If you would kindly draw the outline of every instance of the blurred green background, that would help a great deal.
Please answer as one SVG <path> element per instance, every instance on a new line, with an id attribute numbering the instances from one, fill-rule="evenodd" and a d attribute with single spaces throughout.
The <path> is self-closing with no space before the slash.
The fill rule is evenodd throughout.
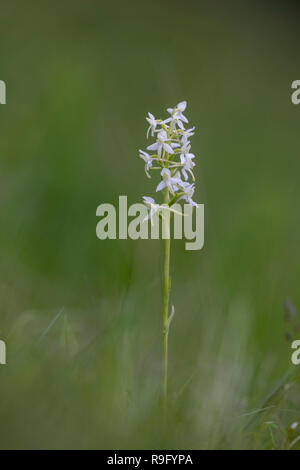
<path id="1" fill-rule="evenodd" d="M 284 323 L 284 303 L 287 296 L 296 308 L 300 306 L 299 205 L 299 125 L 300 107 L 291 104 L 291 81 L 299 79 L 298 10 L 296 2 L 148 1 L 82 1 L 36 2 L 0 2 L 1 77 L 7 84 L 7 104 L 0 107 L 0 338 L 7 343 L 7 365 L 0 365 L 0 448 L 287 448 L 298 434 L 288 428 L 300 418 L 297 384 L 277 400 L 266 402 L 269 393 L 280 384 L 285 388 L 299 372 L 290 362 L 291 348 L 285 337 L 292 328 Z M 187 117 L 196 130 L 191 149 L 196 155 L 196 201 L 205 204 L 205 245 L 202 251 L 185 251 L 183 241 L 172 242 L 171 263 L 172 286 L 171 301 L 177 311 L 170 333 L 170 407 L 167 427 L 162 425 L 160 397 L 161 365 L 162 249 L 161 241 L 101 241 L 96 238 L 96 208 L 102 201 L 117 204 L 119 195 L 128 195 L 129 204 L 140 202 L 143 195 L 153 196 L 156 179 L 147 180 L 137 149 L 146 149 L 146 112 L 165 118 L 166 108 L 187 99 Z"/>

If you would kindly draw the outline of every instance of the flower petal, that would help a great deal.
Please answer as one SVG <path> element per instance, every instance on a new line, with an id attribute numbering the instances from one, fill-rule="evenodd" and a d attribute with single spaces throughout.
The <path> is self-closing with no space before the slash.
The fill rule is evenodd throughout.
<path id="1" fill-rule="evenodd" d="M 147 150 L 157 150 L 158 148 L 158 144 L 157 142 L 147 147 Z"/>
<path id="2" fill-rule="evenodd" d="M 181 114 L 180 118 L 183 122 L 188 123 L 188 119 L 182 114 Z"/>
<path id="3" fill-rule="evenodd" d="M 171 154 L 175 153 L 174 152 L 172 148 L 169 144 L 165 143 L 164 142 L 163 146 L 166 151 L 167 152 Z"/>
<path id="4" fill-rule="evenodd" d="M 177 104 L 177 108 L 182 112 L 186 109 L 187 103 L 186 101 L 183 101 Z"/>
<path id="5" fill-rule="evenodd" d="M 158 185 L 156 189 L 156 192 L 160 191 L 166 187 L 166 183 L 165 181 L 161 181 Z"/>

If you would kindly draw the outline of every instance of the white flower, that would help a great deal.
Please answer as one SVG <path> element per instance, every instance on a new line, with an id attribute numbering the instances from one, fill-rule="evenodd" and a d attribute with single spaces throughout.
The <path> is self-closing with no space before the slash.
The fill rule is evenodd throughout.
<path id="1" fill-rule="evenodd" d="M 153 150 L 151 151 L 157 150 L 159 157 L 161 157 L 162 149 L 164 149 L 167 153 L 172 154 L 174 153 L 172 146 L 166 141 L 170 141 L 169 137 L 167 135 L 166 131 L 163 130 L 158 133 L 157 138 L 157 142 L 147 147 L 148 150 Z"/>
<path id="2" fill-rule="evenodd" d="M 147 153 L 142 150 L 139 150 L 140 154 L 139 156 L 145 161 L 147 169 L 148 171 L 151 168 L 153 160 L 155 160 L 155 158 L 153 158 Z"/>
<path id="3" fill-rule="evenodd" d="M 176 123 L 180 128 L 180 129 L 184 130 L 184 126 L 182 122 L 178 116 L 176 115 L 173 116 L 164 120 L 164 123 L 167 124 L 169 122 L 171 122 L 171 127 L 172 131 L 174 131 L 176 126 Z"/>
<path id="4" fill-rule="evenodd" d="M 197 208 L 198 204 L 192 200 L 195 188 L 194 187 L 194 183 L 190 184 L 185 182 L 182 182 L 182 185 L 181 185 L 183 189 L 185 194 L 178 199 L 178 200 L 183 199 L 187 201 L 190 205 L 195 206 L 196 206 Z"/>
<path id="5" fill-rule="evenodd" d="M 183 102 L 178 103 L 175 108 L 168 108 L 167 111 L 172 115 L 176 115 L 183 121 L 187 123 L 188 121 L 186 117 L 182 114 L 185 110 L 187 105 L 187 102 L 185 101 L 181 101 Z"/>
<path id="6" fill-rule="evenodd" d="M 165 168 L 161 171 L 162 180 L 158 185 L 156 189 L 156 192 L 160 191 L 166 187 L 168 188 L 170 192 L 174 195 L 175 191 L 179 190 L 178 189 L 178 186 L 182 184 L 181 177 L 180 179 L 180 175 L 178 172 L 174 175 L 176 176 L 171 176 L 171 173 L 169 169 Z"/>
<path id="7" fill-rule="evenodd" d="M 171 115 L 172 116 L 164 121 L 166 123 L 171 121 L 171 128 L 174 129 L 176 123 L 182 130 L 184 130 L 184 126 L 182 122 L 188 123 L 188 121 L 186 117 L 182 114 L 185 109 L 186 109 L 187 104 L 186 100 L 182 102 L 178 103 L 175 108 L 168 108 L 167 110 Z"/>
<path id="8" fill-rule="evenodd" d="M 163 218 L 164 216 L 164 211 L 169 211 L 175 213 L 179 215 L 182 215 L 182 213 L 173 208 L 168 206 L 169 205 L 163 204 L 161 205 L 157 204 L 153 198 L 144 196 L 143 198 L 144 200 L 144 204 L 149 208 L 150 208 L 149 214 L 143 219 L 143 222 L 149 219 L 150 218 L 152 223 L 152 221 L 153 217 L 156 212 L 161 211 L 162 213 Z"/>
<path id="9" fill-rule="evenodd" d="M 145 163 L 145 171 L 146 175 L 150 178 L 148 171 L 152 166 L 154 160 L 156 160 L 156 158 L 152 157 L 147 153 L 142 150 L 139 150 L 140 154 L 139 157 L 143 159 Z"/>
<path id="10" fill-rule="evenodd" d="M 194 176 L 192 172 L 192 168 L 196 165 L 195 164 L 192 160 L 195 156 L 191 153 L 189 153 L 190 147 L 191 147 L 189 142 L 186 138 L 186 140 L 184 144 L 181 149 L 180 160 L 181 160 L 181 164 L 184 165 L 181 170 L 185 180 L 189 179 L 188 178 L 187 171 L 190 173 L 193 178 L 194 178 Z"/>
<path id="11" fill-rule="evenodd" d="M 186 130 L 184 129 L 180 129 L 179 132 L 181 133 L 182 137 L 182 143 L 190 137 L 194 135 L 195 126 L 194 126 L 191 128 Z"/>
<path id="12" fill-rule="evenodd" d="M 154 132 L 157 126 L 158 122 L 153 115 L 149 112 L 148 111 L 148 116 L 150 117 L 146 117 L 146 119 L 150 125 L 147 131 L 147 138 L 148 138 L 150 130 L 151 130 L 151 134 L 153 137 L 154 133 Z"/>
<path id="13" fill-rule="evenodd" d="M 152 221 L 152 219 L 153 215 L 162 207 L 158 204 L 156 204 L 154 199 L 150 197 L 145 196 L 143 197 L 144 203 L 145 205 L 150 208 L 150 212 L 149 213 L 143 220 L 144 221 L 148 220 L 150 217 Z"/>
<path id="14" fill-rule="evenodd" d="M 187 172 L 188 171 L 191 175 L 193 179 L 194 177 L 192 170 L 192 169 L 195 165 L 195 163 L 191 160 L 195 157 L 194 154 L 188 153 L 189 154 L 181 155 L 181 163 L 185 165 L 183 167 L 181 170 L 185 180 L 187 181 L 188 177 Z"/>
<path id="15" fill-rule="evenodd" d="M 191 145 L 187 137 L 183 136 L 182 138 L 181 145 L 181 154 L 185 154 L 188 153 L 191 147 Z"/>

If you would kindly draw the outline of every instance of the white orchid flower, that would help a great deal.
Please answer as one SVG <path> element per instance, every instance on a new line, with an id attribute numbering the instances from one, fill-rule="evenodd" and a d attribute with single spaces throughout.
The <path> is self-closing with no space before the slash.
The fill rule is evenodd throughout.
<path id="1" fill-rule="evenodd" d="M 164 122 L 166 125 L 169 122 L 171 122 L 171 127 L 172 131 L 176 128 L 176 124 L 178 125 L 180 129 L 184 130 L 184 126 L 182 122 L 179 117 L 180 116 L 175 115 L 171 117 L 166 119 Z"/>
<path id="2" fill-rule="evenodd" d="M 191 175 L 194 180 L 194 176 L 192 170 L 192 169 L 195 165 L 195 163 L 191 160 L 195 157 L 194 154 L 189 153 L 187 154 L 181 155 L 181 162 L 184 166 L 182 167 L 181 171 L 184 177 L 185 181 L 187 181 L 188 177 L 187 170 Z"/>
<path id="3" fill-rule="evenodd" d="M 195 126 L 191 127 L 193 128 L 187 129 L 181 129 L 178 131 L 182 136 L 182 143 L 183 143 L 190 138 L 189 137 L 193 136 L 194 134 Z"/>
<path id="4" fill-rule="evenodd" d="M 150 130 L 151 130 L 151 135 L 154 136 L 154 132 L 156 129 L 158 122 L 153 115 L 149 112 L 148 111 L 148 116 L 150 117 L 146 117 L 147 122 L 148 120 L 149 126 L 149 127 L 147 131 L 147 138 L 148 138 Z"/>
<path id="5" fill-rule="evenodd" d="M 156 189 L 156 192 L 160 191 L 167 187 L 172 194 L 174 195 L 174 193 L 178 190 L 178 186 L 182 183 L 179 172 L 178 172 L 173 176 L 172 176 L 170 171 L 168 168 L 164 168 L 161 172 L 162 180 L 158 185 Z"/>
<path id="6" fill-rule="evenodd" d="M 155 200 L 151 197 L 143 196 L 144 204 L 150 209 L 149 213 L 143 220 L 143 222 L 149 219 L 150 218 L 152 222 L 152 219 L 155 213 L 159 210 L 161 206 L 155 202 Z"/>
<path id="7" fill-rule="evenodd" d="M 190 184 L 191 183 L 182 182 L 182 185 L 181 185 L 183 189 L 185 194 L 178 199 L 178 200 L 182 199 L 187 201 L 190 205 L 197 207 L 198 207 L 198 204 L 192 200 L 195 188 L 194 187 L 194 183 Z"/>
<path id="8" fill-rule="evenodd" d="M 192 169 L 195 165 L 195 163 L 191 160 L 196 157 L 193 155 L 195 154 L 189 153 L 189 151 L 191 147 L 190 143 L 187 139 L 181 149 L 180 159 L 181 163 L 183 166 L 181 170 L 185 180 L 187 180 L 188 178 L 187 170 L 191 175 L 194 180 L 194 176 L 192 170 Z"/>
<path id="9" fill-rule="evenodd" d="M 167 110 L 171 115 L 172 116 L 163 122 L 167 123 L 171 121 L 171 128 L 174 129 L 176 123 L 180 128 L 180 129 L 184 130 L 184 127 L 183 122 L 188 123 L 188 122 L 187 118 L 183 115 L 183 112 L 186 108 L 187 104 L 188 103 L 185 101 L 178 103 L 175 108 L 168 108 Z"/>
<path id="10" fill-rule="evenodd" d="M 143 220 L 143 222 L 149 219 L 150 219 L 152 224 L 153 220 L 153 217 L 155 213 L 161 211 L 162 213 L 162 218 L 164 215 L 164 211 L 167 211 L 175 213 L 182 216 L 182 212 L 180 212 L 175 209 L 164 204 L 160 205 L 156 203 L 154 199 L 150 197 L 145 196 L 143 197 L 144 203 L 150 210 L 148 214 Z"/>
<path id="11" fill-rule="evenodd" d="M 139 157 L 143 159 L 145 163 L 145 171 L 146 175 L 150 178 L 150 176 L 148 172 L 151 167 L 152 167 L 153 161 L 158 160 L 154 157 L 152 157 L 147 153 L 142 150 L 139 150 L 140 154 Z"/>
<path id="12" fill-rule="evenodd" d="M 163 150 L 165 150 L 167 153 L 172 154 L 174 153 L 172 146 L 167 142 L 171 140 L 170 139 L 167 134 L 166 131 L 162 130 L 158 133 L 157 138 L 157 142 L 147 147 L 147 150 L 157 151 L 157 152 L 160 158 Z"/>

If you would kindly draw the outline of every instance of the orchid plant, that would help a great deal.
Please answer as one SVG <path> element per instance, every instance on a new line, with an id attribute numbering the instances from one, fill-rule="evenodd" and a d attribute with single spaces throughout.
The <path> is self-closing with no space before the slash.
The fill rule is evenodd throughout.
<path id="1" fill-rule="evenodd" d="M 163 399 L 165 410 L 167 401 L 168 361 L 168 340 L 169 328 L 175 311 L 173 305 L 169 313 L 169 300 L 171 284 L 170 275 L 170 227 L 170 217 L 164 216 L 167 211 L 177 213 L 173 205 L 180 200 L 193 206 L 198 206 L 193 200 L 195 185 L 193 170 L 195 166 L 194 155 L 190 152 L 191 146 L 189 138 L 194 135 L 194 127 L 185 130 L 185 125 L 188 121 L 184 114 L 187 105 L 186 101 L 182 101 L 174 108 L 168 108 L 169 117 L 163 120 L 157 119 L 149 112 L 146 118 L 149 125 L 147 132 L 147 139 L 150 135 L 155 138 L 155 142 L 146 148 L 153 154 L 140 150 L 139 156 L 145 163 L 145 174 L 150 178 L 150 171 L 160 171 L 161 180 L 156 188 L 156 192 L 163 192 L 163 204 L 157 203 L 152 197 L 144 196 L 143 200 L 149 211 L 146 219 L 152 219 L 155 214 L 159 214 L 166 225 L 165 230 L 169 236 L 165 238 L 164 254 L 163 307 Z"/>

